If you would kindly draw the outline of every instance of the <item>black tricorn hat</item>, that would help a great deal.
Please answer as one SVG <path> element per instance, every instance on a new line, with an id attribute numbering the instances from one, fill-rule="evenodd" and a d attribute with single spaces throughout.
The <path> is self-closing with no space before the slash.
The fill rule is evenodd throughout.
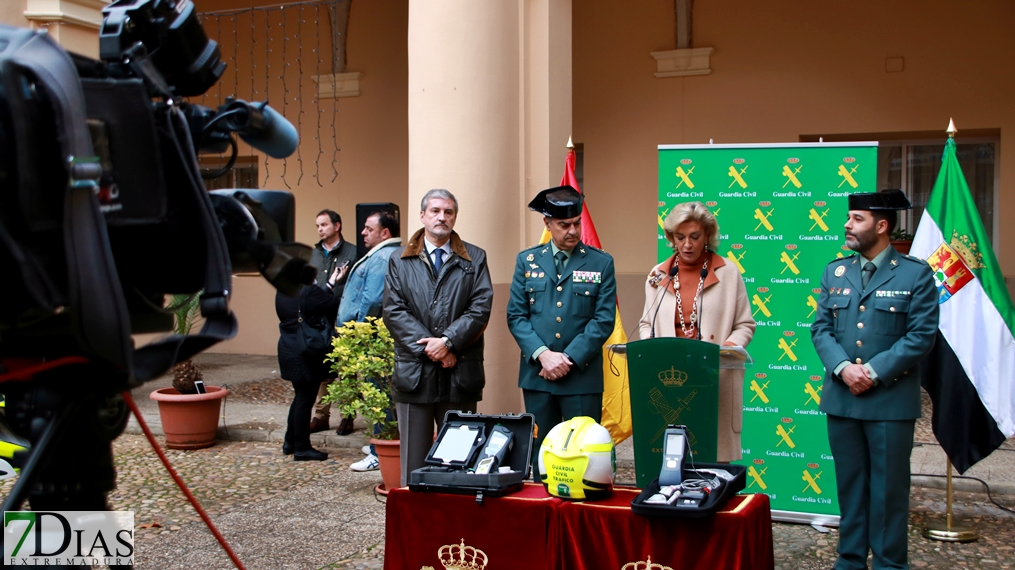
<path id="1" fill-rule="evenodd" d="M 541 191 L 527 206 L 532 210 L 541 213 L 551 218 L 562 219 L 570 219 L 581 215 L 583 199 L 581 194 L 571 186 L 560 186 Z"/>
<path id="2" fill-rule="evenodd" d="M 913 208 L 910 202 L 901 189 L 884 189 L 880 191 L 869 193 L 856 193 L 848 196 L 848 206 L 849 210 L 905 210 Z"/>

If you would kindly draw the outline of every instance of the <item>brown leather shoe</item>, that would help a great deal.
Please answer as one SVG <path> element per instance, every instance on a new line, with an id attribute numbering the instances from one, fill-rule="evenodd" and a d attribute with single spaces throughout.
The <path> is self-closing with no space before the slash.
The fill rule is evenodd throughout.
<path id="1" fill-rule="evenodd" d="M 323 431 L 330 429 L 329 421 L 325 419 L 316 418 L 316 417 L 311 420 L 309 428 L 309 433 L 315 433 Z"/>
<path id="2" fill-rule="evenodd" d="M 354 418 L 348 417 L 344 417 L 341 421 L 336 431 L 337 435 L 345 436 L 351 434 L 354 430 L 354 426 L 353 424 Z"/>

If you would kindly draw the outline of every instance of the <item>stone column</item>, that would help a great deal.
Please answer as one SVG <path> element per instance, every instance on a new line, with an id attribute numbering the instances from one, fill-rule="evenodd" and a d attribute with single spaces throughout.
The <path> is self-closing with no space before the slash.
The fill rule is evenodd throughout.
<path id="1" fill-rule="evenodd" d="M 409 171 L 408 206 L 405 212 L 409 233 L 419 229 L 418 206 L 427 189 L 447 188 L 459 199 L 460 209 L 456 230 L 465 240 L 486 249 L 495 290 L 494 310 L 486 335 L 487 388 L 480 409 L 491 414 L 523 410 L 517 383 L 518 348 L 507 330 L 505 310 L 516 252 L 538 240 L 542 219 L 524 207 L 536 192 L 560 181 L 571 124 L 571 0 L 410 0 L 408 39 L 409 78 L 408 85 Z"/>
<path id="2" fill-rule="evenodd" d="M 111 2 L 107 0 L 25 0 L 25 6 L 23 15 L 33 28 L 45 27 L 50 35 L 65 49 L 85 56 L 98 58 L 98 31 L 101 25 L 102 17 L 101 10 Z"/>

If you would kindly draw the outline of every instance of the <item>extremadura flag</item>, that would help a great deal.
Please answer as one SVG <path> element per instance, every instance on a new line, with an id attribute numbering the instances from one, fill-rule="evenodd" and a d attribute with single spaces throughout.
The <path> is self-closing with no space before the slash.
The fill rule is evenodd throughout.
<path id="1" fill-rule="evenodd" d="M 911 251 L 911 255 L 927 260 L 933 270 L 939 293 L 940 321 L 936 345 L 922 365 L 922 382 L 933 402 L 933 432 L 959 473 L 964 472 L 1015 434 L 1015 309 L 956 156 L 956 142 L 949 137 L 944 150 L 941 169 L 920 222 Z"/>

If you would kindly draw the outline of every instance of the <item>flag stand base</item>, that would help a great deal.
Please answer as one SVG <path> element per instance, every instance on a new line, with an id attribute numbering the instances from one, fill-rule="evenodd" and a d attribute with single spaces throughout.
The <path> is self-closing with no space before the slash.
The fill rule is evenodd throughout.
<path id="1" fill-rule="evenodd" d="M 974 530 L 967 528 L 953 525 L 952 492 L 952 465 L 949 457 L 946 466 L 947 479 L 946 490 L 946 521 L 944 525 L 940 524 L 931 524 L 924 528 L 922 535 L 927 539 L 945 542 L 954 542 L 963 543 L 976 541 L 979 537 L 978 533 Z"/>
<path id="2" fill-rule="evenodd" d="M 930 524 L 923 530 L 922 535 L 927 539 L 945 542 L 954 542 L 963 543 L 976 541 L 979 537 L 977 532 L 971 529 L 953 526 L 949 528 L 948 524 Z"/>

